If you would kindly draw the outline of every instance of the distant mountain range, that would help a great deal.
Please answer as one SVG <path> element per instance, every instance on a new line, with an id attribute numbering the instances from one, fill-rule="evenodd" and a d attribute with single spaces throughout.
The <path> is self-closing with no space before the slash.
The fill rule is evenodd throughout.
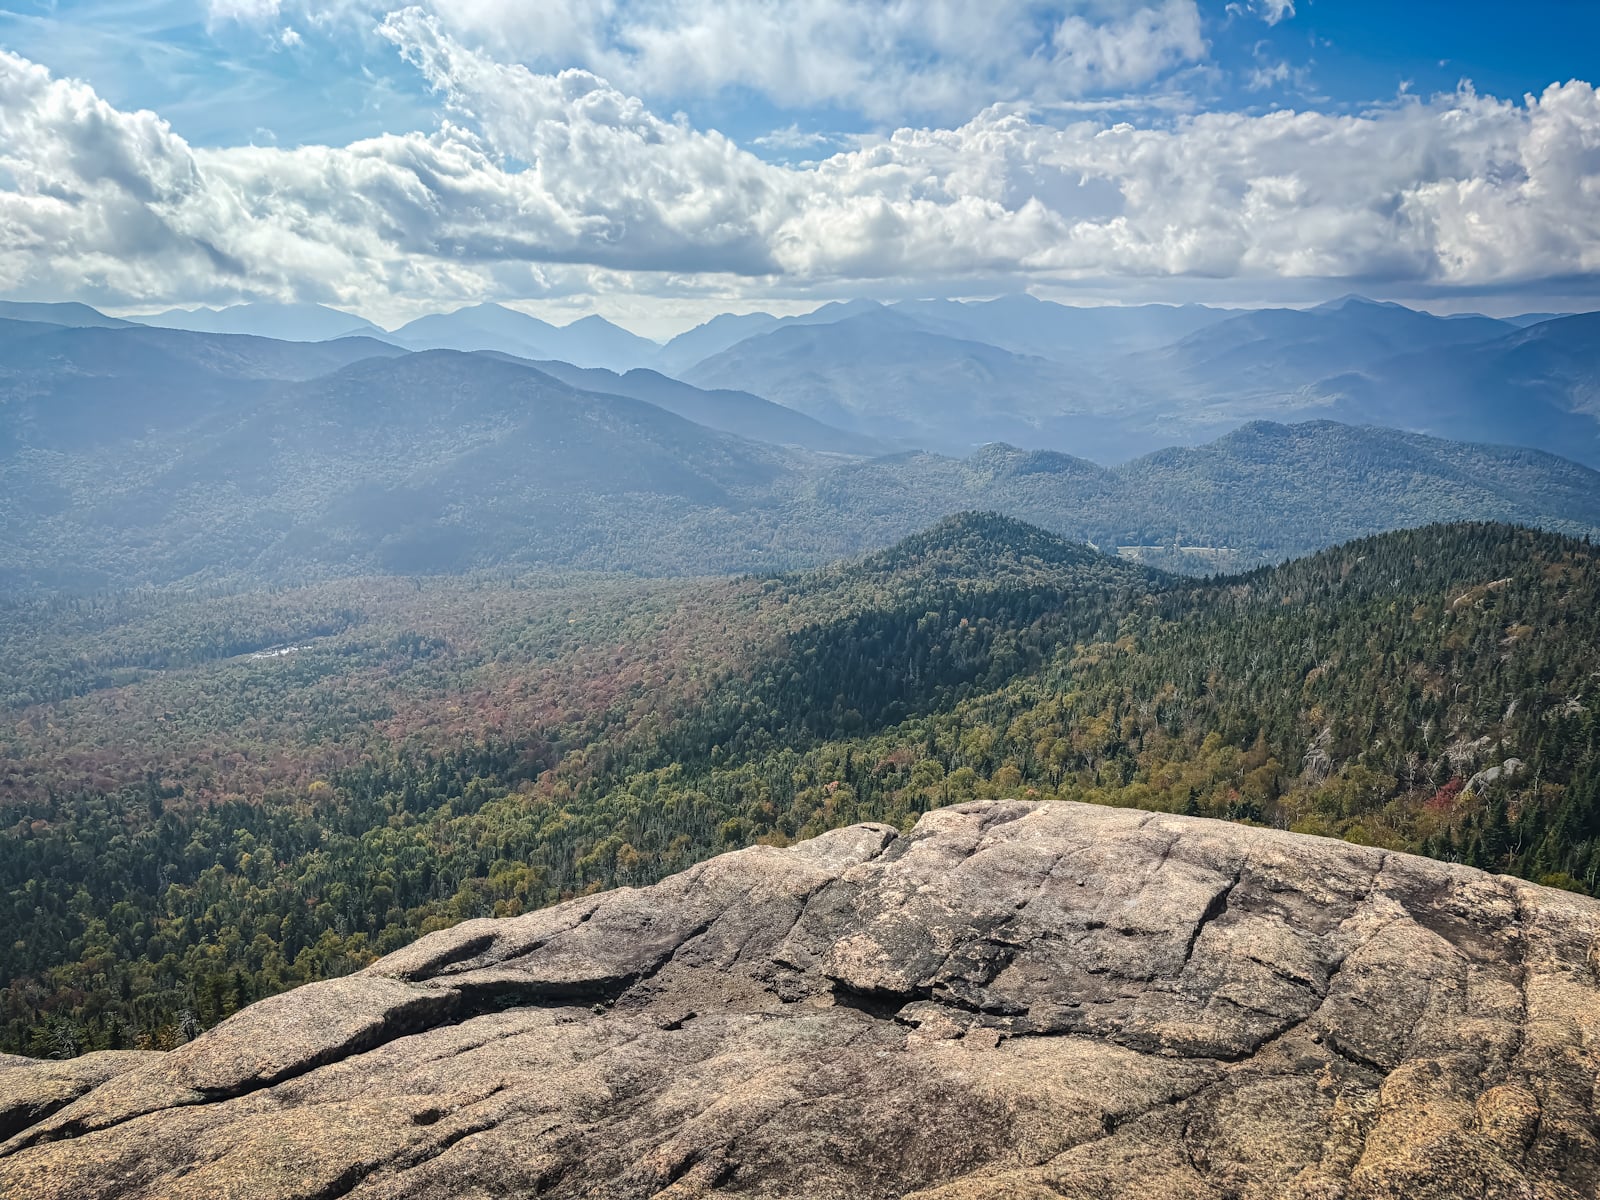
<path id="1" fill-rule="evenodd" d="M 318 342 L 353 336 L 374 337 L 409 350 L 450 349 L 465 351 L 493 350 L 529 359 L 557 359 L 580 366 L 625 370 L 653 364 L 663 348 L 595 315 L 559 327 L 505 306 L 488 303 L 419 318 L 390 332 L 353 314 L 318 304 L 278 304 L 257 302 L 218 309 L 173 310 L 134 318 L 138 324 L 196 332 L 246 334 L 290 341 Z M 9 313 L 0 305 L 0 316 L 76 325 L 92 323 L 85 320 L 65 320 L 44 310 L 33 316 Z M 101 322 L 129 323 L 101 316 Z M 52 306 L 20 306 L 42 310 Z"/>
<path id="2" fill-rule="evenodd" d="M 894 311 L 949 336 L 986 343 L 1015 353 L 1071 363 L 1112 353 L 1132 353 L 1166 346 L 1194 332 L 1219 323 L 1238 311 L 1198 305 L 1160 305 L 1081 307 L 1062 305 L 1023 294 L 983 302 L 913 301 L 893 305 Z"/>
<path id="3" fill-rule="evenodd" d="M 1454 439 L 1527 445 L 1600 466 L 1600 415 L 1592 398 L 1600 384 L 1590 327 L 1582 318 L 1534 313 L 1499 320 L 1476 314 L 1439 316 L 1353 295 L 1308 309 L 1228 309 L 1193 304 L 1079 307 L 1016 294 L 987 301 L 833 302 L 804 315 L 723 314 L 660 345 L 593 315 L 560 327 L 497 303 L 422 317 L 391 332 L 326 306 L 253 304 L 139 318 L 154 325 L 311 341 L 365 335 L 408 350 L 494 351 L 527 360 L 617 373 L 611 391 L 658 400 L 669 395 L 668 378 L 723 397 L 716 427 L 813 449 L 864 448 L 924 449 L 961 456 L 992 440 L 1067 452 L 1105 463 L 1123 462 L 1172 444 L 1200 445 L 1254 420 L 1372 423 Z M 68 325 L 123 324 L 83 306 L 14 305 L 0 316 Z M 754 416 L 757 397 L 814 420 L 831 433 L 781 417 L 787 433 Z M 620 382 L 636 371 L 654 372 L 655 378 Z M 684 414 L 703 421 L 711 410 L 691 407 Z"/>
<path id="4" fill-rule="evenodd" d="M 498 304 L 481 304 L 446 314 L 429 315 L 403 326 L 387 336 L 397 344 L 414 350 L 449 349 L 464 351 L 494 350 L 532 360 L 557 360 L 581 367 L 598 367 L 624 371 L 648 365 L 657 357 L 661 347 L 596 316 L 586 317 L 562 328 Z"/>
<path id="5" fill-rule="evenodd" d="M 987 439 L 1035 443 L 1039 412 L 1063 405 L 1080 411 L 1092 405 L 1095 390 L 1092 376 L 1069 366 L 1015 353 L 986 343 L 935 332 L 895 309 L 875 308 L 833 323 L 787 324 L 741 342 L 685 372 L 683 378 L 699 387 L 747 390 L 820 419 L 895 444 L 955 450 Z M 1079 453 L 1092 452 L 1074 440 L 1055 440 L 1053 444 Z"/>
<path id="6" fill-rule="evenodd" d="M 33 322 L 0 320 L 0 453 L 30 451 L 71 454 L 97 444 L 123 445 L 133 439 L 181 435 L 189 423 L 222 407 L 238 407 L 259 399 L 273 381 L 310 379 L 367 357 L 405 354 L 386 343 L 361 338 L 306 344 L 239 335 L 210 335 L 132 325 L 64 327 Z M 25 507 L 39 502 L 40 496 L 18 499 Z"/>
<path id="7" fill-rule="evenodd" d="M 1365 367 L 1330 376 L 1309 389 L 1309 403 L 1337 418 L 1400 426 L 1459 437 L 1542 447 L 1592 465 L 1600 464 L 1600 312 L 1555 319 L 1468 344 L 1422 346 Z"/>
<path id="8" fill-rule="evenodd" d="M 1068 454 L 993 444 L 960 458 L 922 451 L 879 456 L 848 433 L 749 394 L 706 391 L 642 370 L 622 375 L 552 363 L 544 368 L 497 353 L 407 352 L 380 340 L 353 337 L 311 344 L 140 327 L 108 328 L 0 320 L 0 584 L 90 587 L 209 578 L 279 580 L 374 571 L 453 571 L 510 563 L 670 573 L 764 570 L 813 563 L 891 542 L 945 514 L 976 508 L 1005 513 L 1153 564 L 1201 572 L 1270 562 L 1368 532 L 1435 521 L 1497 518 L 1579 534 L 1600 533 L 1600 473 L 1548 454 L 1333 423 L 1252 423 L 1206 446 L 1165 450 L 1110 468 Z M 1549 382 L 1584 342 L 1560 321 L 1518 332 L 1507 353 Z M 825 328 L 865 328 L 882 339 L 929 337 L 898 314 L 866 312 Z M 982 366 L 1010 353 L 976 344 L 970 361 Z M 819 327 L 792 323 L 773 332 L 800 338 Z M 1468 348 L 1488 354 L 1499 338 Z"/>
<path id="9" fill-rule="evenodd" d="M 746 390 L 881 440 L 957 454 L 993 439 L 1068 452 L 1106 462 L 1122 461 L 1176 442 L 1198 445 L 1252 420 L 1326 419 L 1378 424 L 1459 439 L 1500 441 L 1550 450 L 1600 465 L 1600 414 L 1583 396 L 1600 385 L 1583 316 L 1524 324 L 1475 316 L 1447 318 L 1352 297 L 1308 310 L 1269 309 L 1240 312 L 1203 308 L 1073 309 L 1026 298 L 980 305 L 906 304 L 855 313 L 833 323 L 777 326 L 736 343 L 682 372 L 695 385 Z M 1451 402 L 1450 393 L 1466 386 L 1471 404 Z"/>
<path id="10" fill-rule="evenodd" d="M 0 319 L 11 321 L 40 322 L 69 327 L 101 327 L 108 328 L 125 327 L 133 322 L 108 316 L 87 305 L 76 303 L 40 303 L 0 301 Z"/>
<path id="11" fill-rule="evenodd" d="M 781 324 L 779 318 L 763 313 L 746 314 L 722 314 L 673 338 L 662 348 L 657 357 L 657 368 L 670 375 L 680 375 L 697 364 L 747 339 L 769 331 Z"/>
<path id="12" fill-rule="evenodd" d="M 141 324 L 196 332 L 243 334 L 293 341 L 321 341 L 356 335 L 384 337 L 386 333 L 380 327 L 358 316 L 318 304 L 280 304 L 256 302 L 219 309 L 201 308 L 193 310 L 176 309 L 135 318 Z"/>

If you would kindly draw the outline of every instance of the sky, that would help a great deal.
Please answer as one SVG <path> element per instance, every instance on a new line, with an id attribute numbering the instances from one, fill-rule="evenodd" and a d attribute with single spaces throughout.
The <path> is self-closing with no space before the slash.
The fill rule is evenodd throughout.
<path id="1" fill-rule="evenodd" d="M 1518 6 L 1467 0 L 431 0 L 14 0 L 0 5 L 0 296 L 82 301 L 120 312 L 256 300 L 326 302 L 392 325 L 419 314 L 493 299 L 560 320 L 594 311 L 657 337 L 721 311 L 792 311 L 838 297 L 979 297 L 1024 290 L 1068 302 L 1309 303 L 1351 291 L 1451 311 L 1521 312 L 1593 308 L 1600 281 L 1600 100 L 1595 91 L 1600 3 L 1545 0 Z"/>

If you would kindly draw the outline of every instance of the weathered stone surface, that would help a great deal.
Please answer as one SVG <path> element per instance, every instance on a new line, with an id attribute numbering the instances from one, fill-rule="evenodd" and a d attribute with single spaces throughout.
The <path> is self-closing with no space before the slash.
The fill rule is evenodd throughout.
<path id="1" fill-rule="evenodd" d="M 881 826 L 855 826 L 784 851 L 760 848 L 720 857 L 649 889 L 611 892 L 517 919 L 471 922 L 425 938 L 358 975 L 262 1001 L 173 1053 L 64 1064 L 0 1063 L 0 1111 L 14 1121 L 0 1150 L 0 1197 L 72 1200 L 574 1197 L 1048 1198 L 1378 1200 L 1474 1197 L 1574 1200 L 1600 1195 L 1600 902 L 1470 870 L 1350 845 L 1203 820 L 1063 804 L 995 802 L 934 811 L 907 837 Z"/>
<path id="2" fill-rule="evenodd" d="M 42 1061 L 9 1055 L 0 1056 L 0 1138 L 9 1137 L 137 1065 L 163 1059 L 164 1055 L 153 1052 L 97 1052 L 62 1061 Z"/>

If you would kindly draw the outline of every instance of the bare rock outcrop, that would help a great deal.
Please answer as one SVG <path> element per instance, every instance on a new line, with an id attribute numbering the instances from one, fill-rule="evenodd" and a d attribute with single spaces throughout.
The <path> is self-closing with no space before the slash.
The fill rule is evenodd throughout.
<path id="1" fill-rule="evenodd" d="M 757 848 L 719 857 L 651 888 L 609 892 L 515 919 L 473 921 L 433 935 L 355 975 L 259 1002 L 175 1052 L 68 1065 L 0 1061 L 0 1109 L 12 1119 L 0 1152 L 0 1197 L 60 1200 L 434 1200 L 500 1197 L 780 1197 L 943 1200 L 1117 1198 L 1593 1200 L 1600 1182 L 1600 902 L 1411 856 L 1213 821 L 1073 805 L 1002 801 L 934 811 L 908 835 L 866 824 L 784 850 Z"/>

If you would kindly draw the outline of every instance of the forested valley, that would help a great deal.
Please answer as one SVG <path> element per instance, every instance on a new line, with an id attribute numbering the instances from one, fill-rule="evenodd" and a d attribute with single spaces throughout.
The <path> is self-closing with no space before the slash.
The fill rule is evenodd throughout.
<path id="1" fill-rule="evenodd" d="M 173 590 L 10 600 L 0 610 L 0 647 L 7 662 L 0 741 L 0 910 L 10 934 L 0 949 L 0 1050 L 48 1057 L 118 1047 L 172 1047 L 263 995 L 358 968 L 424 933 L 470 917 L 515 914 L 601 888 L 648 883 L 717 852 L 758 843 L 781 845 L 861 819 L 907 827 L 931 807 L 1012 794 L 1209 815 L 1418 852 L 1600 895 L 1600 561 L 1588 542 L 1499 524 L 1451 525 L 1369 537 L 1276 568 L 1199 581 L 1138 567 L 1001 516 L 963 514 L 884 552 L 807 573 L 693 581 L 505 573 L 419 580 L 368 577 L 273 591 Z"/>

